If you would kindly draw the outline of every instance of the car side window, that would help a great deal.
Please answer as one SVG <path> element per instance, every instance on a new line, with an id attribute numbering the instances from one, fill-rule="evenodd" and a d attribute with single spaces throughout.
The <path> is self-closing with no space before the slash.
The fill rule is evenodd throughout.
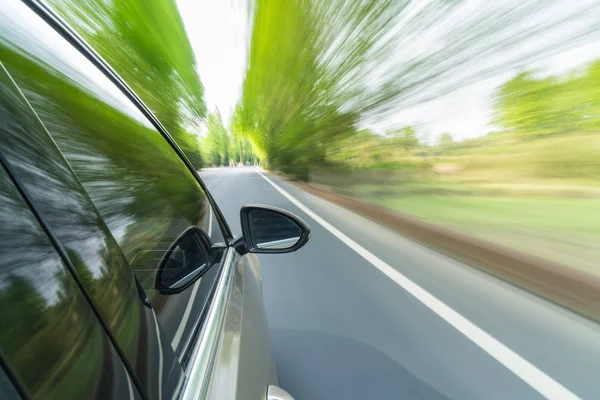
<path id="1" fill-rule="evenodd" d="M 100 323 L 56 249 L 2 166 L 0 166 L 0 302 L 0 350 L 5 364 L 29 398 L 38 399 L 91 398 L 140 398 L 121 361 L 104 332 Z M 0 381 L 0 397 L 4 398 L 4 383 Z"/>
<path id="2" fill-rule="evenodd" d="M 207 232 L 213 244 L 225 241 L 206 195 L 185 164 L 165 139 L 108 78 L 63 38 L 29 9 L 17 13 L 6 12 L 3 42 L 0 48 L 2 62 L 68 163 L 92 204 L 131 267 L 151 302 L 163 332 L 181 359 L 185 350 L 189 347 L 219 271 L 218 266 L 211 268 L 200 280 L 180 294 L 167 296 L 158 294 L 154 289 L 154 275 L 162 256 L 180 234 L 193 225 Z"/>
<path id="3" fill-rule="evenodd" d="M 167 396 L 172 395 L 183 378 L 183 374 L 169 343 L 157 330 L 154 313 L 144 305 L 133 274 L 117 244 L 67 163 L 4 67 L 0 63 L 0 111 L 3 123 L 0 129 L 0 142 L 4 158 L 59 241 L 83 286 L 92 300 L 107 328 L 122 352 L 124 359 L 136 372 L 144 391 L 152 398 L 157 398 L 160 390 Z M 159 378 L 161 363 L 169 368 L 170 374 Z M 164 347 L 161 361 L 158 346 Z M 156 384 L 160 378 L 162 385 Z"/>

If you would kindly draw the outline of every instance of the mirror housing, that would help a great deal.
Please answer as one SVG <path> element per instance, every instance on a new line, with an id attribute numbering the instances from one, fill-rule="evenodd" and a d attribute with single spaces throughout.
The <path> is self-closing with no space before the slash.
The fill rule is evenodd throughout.
<path id="1" fill-rule="evenodd" d="M 210 239 L 205 232 L 195 226 L 188 228 L 179 235 L 163 255 L 156 270 L 154 282 L 154 287 L 157 292 L 164 295 L 176 294 L 182 292 L 205 274 L 214 264 L 218 262 L 223 251 L 223 247 L 212 244 Z"/>
<path id="2" fill-rule="evenodd" d="M 232 245 L 241 253 L 286 253 L 293 252 L 301 248 L 308 242 L 311 233 L 310 228 L 304 221 L 294 214 L 282 209 L 275 207 L 263 205 L 244 205 L 240 210 L 240 215 L 242 230 L 242 236 L 237 238 Z"/>

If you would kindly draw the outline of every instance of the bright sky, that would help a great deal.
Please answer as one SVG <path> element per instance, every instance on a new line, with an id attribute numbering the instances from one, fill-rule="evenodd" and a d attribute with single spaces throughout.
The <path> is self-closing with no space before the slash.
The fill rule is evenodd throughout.
<path id="1" fill-rule="evenodd" d="M 240 95 L 246 63 L 248 32 L 245 8 L 245 0 L 177 0 L 193 48 L 195 52 L 202 82 L 205 88 L 205 98 L 209 112 L 218 108 L 227 124 Z M 600 38 L 594 42 L 574 48 L 540 61 L 503 73 L 464 87 L 440 98 L 407 109 L 403 109 L 372 127 L 381 132 L 388 127 L 414 125 L 434 140 L 444 132 L 452 132 L 456 140 L 483 135 L 495 128 L 491 125 L 493 96 L 497 88 L 521 69 L 538 70 L 549 75 L 563 74 L 582 66 L 600 57 Z"/>
<path id="2" fill-rule="evenodd" d="M 205 89 L 205 99 L 209 112 L 213 112 L 218 108 L 222 115 L 224 120 L 227 124 L 241 93 L 241 86 L 245 75 L 246 57 L 247 24 L 244 0 L 176 0 L 196 56 L 201 80 Z"/>

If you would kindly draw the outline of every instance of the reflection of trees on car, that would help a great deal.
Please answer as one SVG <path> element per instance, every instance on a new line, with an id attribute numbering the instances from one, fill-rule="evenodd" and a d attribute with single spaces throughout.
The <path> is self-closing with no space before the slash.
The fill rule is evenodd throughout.
<path id="1" fill-rule="evenodd" d="M 126 257 L 130 260 L 141 249 L 148 248 L 151 243 L 163 243 L 167 245 L 190 224 L 197 224 L 203 216 L 205 198 L 198 185 L 177 156 L 158 132 L 143 125 L 131 116 L 108 106 L 95 94 L 85 91 L 69 77 L 58 75 L 21 55 L 5 50 L 3 55 L 9 68 L 15 66 L 14 74 L 25 90 L 37 94 L 30 100 L 35 109 L 40 110 L 40 116 L 75 171 L 100 212 L 113 232 L 121 231 L 125 234 L 120 239 Z M 115 202 L 115 196 L 120 196 L 120 200 Z M 26 75 L 19 71 L 29 71 Z"/>
<path id="2" fill-rule="evenodd" d="M 142 0 L 112 1 L 98 1 L 88 0 L 75 2 L 60 0 L 48 1 L 100 54 L 134 90 L 158 117 L 194 165 L 199 168 L 203 165 L 196 136 L 201 120 L 205 117 L 206 109 L 203 97 L 203 88 L 197 72 L 195 57 L 188 39 L 175 2 L 171 0 L 150 2 Z"/>
<path id="3" fill-rule="evenodd" d="M 99 374 L 105 352 L 101 329 L 86 301 L 80 293 L 72 275 L 61 261 L 38 222 L 9 180 L 3 169 L 0 169 L 0 223 L 3 228 L 0 233 L 0 301 L 2 305 L 0 309 L 0 345 L 4 357 L 23 384 L 31 390 L 29 395 L 35 398 L 58 399 L 67 395 L 76 398 L 101 395 L 101 385 L 107 385 Z M 79 378 L 73 379 L 76 374 Z"/>

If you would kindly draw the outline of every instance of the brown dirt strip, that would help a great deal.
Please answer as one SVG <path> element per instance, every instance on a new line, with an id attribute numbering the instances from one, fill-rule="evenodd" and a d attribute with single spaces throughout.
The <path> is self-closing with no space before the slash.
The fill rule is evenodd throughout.
<path id="1" fill-rule="evenodd" d="M 426 246 L 467 263 L 472 266 L 511 283 L 535 294 L 600 322 L 600 279 L 596 277 L 565 266 L 512 250 L 423 221 L 380 206 L 368 203 L 337 193 L 326 187 L 292 180 L 278 173 L 270 172 L 312 194 L 325 199 L 385 226 Z"/>

